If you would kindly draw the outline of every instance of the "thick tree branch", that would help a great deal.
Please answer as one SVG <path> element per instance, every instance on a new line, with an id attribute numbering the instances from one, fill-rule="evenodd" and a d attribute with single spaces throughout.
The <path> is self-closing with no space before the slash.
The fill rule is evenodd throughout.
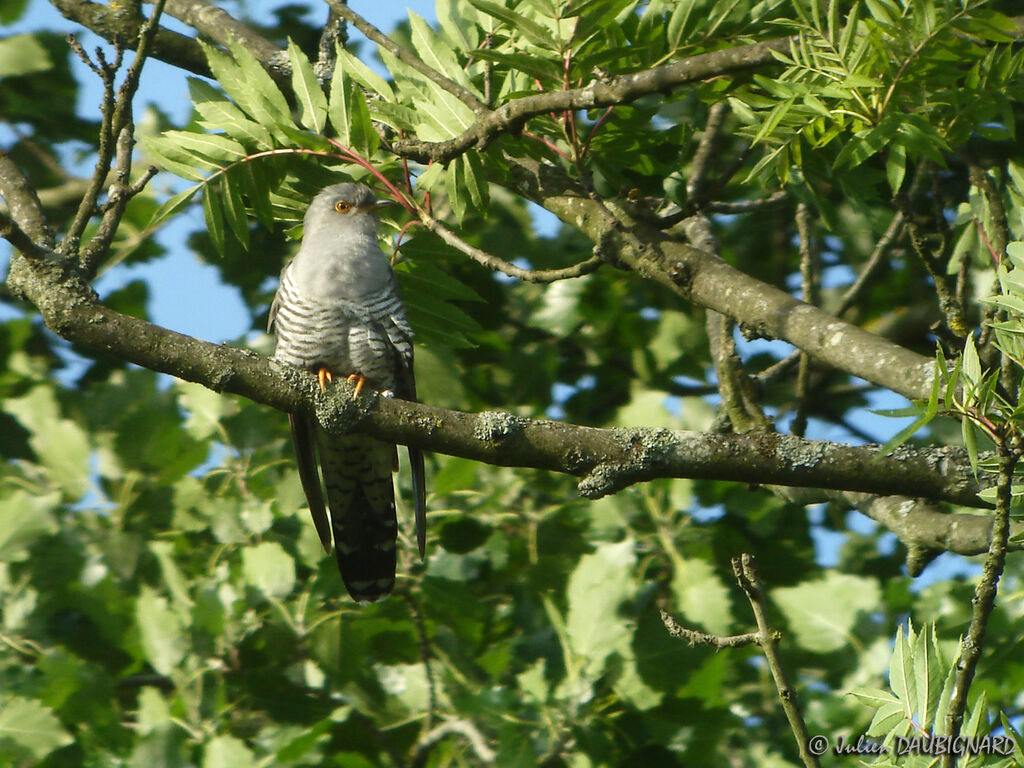
<path id="1" fill-rule="evenodd" d="M 623 202 L 610 200 L 599 203 L 559 169 L 534 159 L 505 157 L 512 167 L 509 184 L 518 192 L 546 208 L 596 242 L 607 243 L 618 259 L 642 276 L 652 279 L 684 298 L 736 319 L 748 334 L 785 340 L 822 362 L 913 399 L 926 399 L 930 393 L 934 361 L 843 321 L 737 269 L 708 252 L 680 242 L 638 218 L 634 218 Z M 615 222 L 608 222 L 607 210 L 613 210 Z"/>
<path id="2" fill-rule="evenodd" d="M 39 308 L 48 326 L 62 336 L 147 368 L 201 384 L 213 390 L 238 394 L 284 411 L 313 413 L 330 429 L 356 429 L 385 440 L 498 465 L 539 468 L 578 476 L 580 494 L 594 499 L 636 483 L 663 477 L 686 477 L 851 490 L 871 493 L 922 496 L 968 506 L 983 506 L 966 455 L 955 449 L 914 450 L 906 446 L 885 457 L 874 448 L 813 441 L 775 434 L 717 435 L 653 428 L 603 429 L 519 418 L 506 413 L 466 413 L 384 398 L 351 400 L 348 388 L 338 386 L 327 396 L 320 394 L 314 377 L 244 350 L 210 344 L 105 308 L 77 273 L 61 264 L 14 255 L 8 282 L 14 294 L 27 298 Z"/>
<path id="3" fill-rule="evenodd" d="M 140 28 L 144 20 L 140 16 L 124 13 L 114 7 L 85 0 L 49 0 L 66 18 L 81 24 L 112 43 L 121 44 L 133 50 L 138 43 Z M 161 27 L 155 31 L 151 52 L 152 56 L 172 65 L 206 77 L 211 76 L 204 54 L 194 38 Z"/>
<path id="4" fill-rule="evenodd" d="M 583 88 L 546 92 L 517 98 L 494 110 L 481 111 L 476 121 L 465 132 L 450 140 L 439 142 L 404 140 L 394 142 L 391 148 L 396 154 L 423 162 L 432 161 L 446 162 L 475 146 L 485 147 L 499 135 L 517 132 L 530 118 L 551 112 L 597 108 L 630 103 L 646 95 L 668 92 L 685 84 L 702 81 L 711 77 L 763 66 L 774 63 L 773 51 L 789 50 L 790 37 L 701 54 L 676 62 L 629 74 L 593 81 Z"/>
<path id="5" fill-rule="evenodd" d="M 269 68 L 276 61 L 290 70 L 287 58 L 282 49 L 254 31 L 251 25 L 241 23 L 225 11 L 202 0 L 167 0 L 165 10 L 167 14 L 192 27 L 203 36 L 225 47 L 233 39 L 239 42 Z"/>

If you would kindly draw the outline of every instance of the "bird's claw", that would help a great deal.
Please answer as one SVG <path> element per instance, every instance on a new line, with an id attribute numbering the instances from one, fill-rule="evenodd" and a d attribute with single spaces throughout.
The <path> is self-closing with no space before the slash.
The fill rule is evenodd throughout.
<path id="1" fill-rule="evenodd" d="M 352 373 L 347 377 L 347 381 L 354 384 L 355 387 L 353 395 L 353 399 L 358 398 L 366 381 L 365 377 L 360 373 Z"/>
<path id="2" fill-rule="evenodd" d="M 331 371 L 325 367 L 317 368 L 317 376 L 319 385 L 322 393 L 326 392 L 326 384 L 333 382 L 333 377 Z"/>

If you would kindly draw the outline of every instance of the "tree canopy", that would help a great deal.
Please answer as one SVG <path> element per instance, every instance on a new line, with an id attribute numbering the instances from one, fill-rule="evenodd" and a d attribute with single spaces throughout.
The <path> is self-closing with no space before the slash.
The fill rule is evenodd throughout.
<path id="1" fill-rule="evenodd" d="M 815 765 L 862 758 L 878 765 L 1010 766 L 1023 764 L 1024 669 L 1019 468 L 1024 319 L 1024 16 L 1011 0 L 437 0 L 436 22 L 415 15 L 386 34 L 362 18 L 359 1 L 280 5 L 258 20 L 244 3 L 49 0 L 69 21 L 61 28 L 0 37 L 0 227 L 11 252 L 0 317 L 0 757 L 11 766 L 530 766 Z M 354 179 L 399 202 L 382 227 L 415 334 L 420 403 L 353 393 L 343 381 L 321 394 L 314 376 L 270 361 L 266 317 L 279 270 L 296 247 L 304 207 L 323 185 Z M 369 606 L 351 603 L 308 518 L 282 412 L 310 413 L 333 432 L 353 431 L 428 450 L 428 556 L 416 557 L 407 467 L 401 471 L 399 580 L 392 598 Z M 245 300 L 253 330 L 228 345 L 183 335 L 151 322 L 150 286 L 142 279 L 97 296 L 96 279 L 164 258 L 169 248 L 188 249 Z M 136 96 L 158 60 L 187 83 L 193 110 L 183 123 Z M 101 84 L 99 103 L 82 117 L 83 74 Z M 955 735 L 973 738 L 973 754 L 940 753 Z M 0 9 L 5 24 L 27 13 L 17 1 Z"/>

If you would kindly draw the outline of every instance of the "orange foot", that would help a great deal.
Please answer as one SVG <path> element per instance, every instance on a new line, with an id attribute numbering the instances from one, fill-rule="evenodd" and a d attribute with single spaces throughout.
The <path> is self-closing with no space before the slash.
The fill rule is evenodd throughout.
<path id="1" fill-rule="evenodd" d="M 355 388 L 353 396 L 353 400 L 358 397 L 366 381 L 365 377 L 360 373 L 352 373 L 347 378 L 348 383 L 355 382 Z"/>
<path id="2" fill-rule="evenodd" d="M 325 367 L 321 367 L 317 369 L 317 374 L 318 382 L 322 392 L 326 392 L 326 384 L 333 382 L 333 377 L 331 371 Z"/>

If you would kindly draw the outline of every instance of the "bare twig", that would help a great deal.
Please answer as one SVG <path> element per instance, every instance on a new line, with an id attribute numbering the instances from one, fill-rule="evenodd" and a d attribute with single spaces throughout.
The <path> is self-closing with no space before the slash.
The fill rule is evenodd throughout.
<path id="1" fill-rule="evenodd" d="M 460 719 L 453 719 L 445 722 L 425 734 L 417 743 L 415 748 L 417 757 L 422 753 L 427 751 L 439 741 L 449 735 L 461 735 L 468 743 L 475 753 L 481 764 L 493 764 L 496 756 L 495 751 L 488 745 L 484 736 L 471 721 Z M 420 762 L 414 758 L 414 765 Z"/>
<path id="2" fill-rule="evenodd" d="M 738 214 L 775 209 L 783 207 L 788 204 L 790 197 L 788 192 L 778 191 L 763 199 L 731 202 L 718 201 L 709 203 L 705 206 L 705 210 L 710 213 Z"/>
<path id="3" fill-rule="evenodd" d="M 960 659 L 945 724 L 946 735 L 952 738 L 960 734 L 969 691 L 983 648 L 988 622 L 994 606 L 998 583 L 1004 569 L 1010 525 L 1009 514 L 1012 501 L 1011 494 L 1014 469 L 1020 457 L 1018 452 L 1005 446 L 999 446 L 999 471 L 997 487 L 997 504 L 993 517 L 991 541 L 980 578 L 972 600 L 972 616 L 967 635 L 962 641 Z M 944 755 L 942 763 L 943 768 L 953 768 L 956 763 L 956 755 Z"/>
<path id="4" fill-rule="evenodd" d="M 757 632 L 730 636 L 720 636 L 686 628 L 681 625 L 670 615 L 665 610 L 660 610 L 660 618 L 671 636 L 686 641 L 690 646 L 699 645 L 709 645 L 718 649 L 729 648 L 738 648 L 753 644 L 761 645 L 761 636 Z"/>
<path id="5" fill-rule="evenodd" d="M 840 316 L 856 303 L 864 289 L 886 258 L 892 245 L 900 235 L 903 227 L 904 217 L 903 212 L 897 211 L 893 216 L 885 232 L 878 240 L 872 252 L 854 283 L 850 285 L 841 298 L 835 310 L 835 315 Z"/>
<path id="6" fill-rule="evenodd" d="M 541 270 L 523 269 L 467 243 L 437 220 L 422 210 L 419 216 L 425 227 L 439 236 L 445 242 L 471 258 L 478 263 L 487 268 L 527 282 L 540 283 L 547 283 L 584 276 L 593 272 L 606 263 L 605 258 L 599 253 L 577 264 L 564 268 Z"/>
<path id="7" fill-rule="evenodd" d="M 812 305 L 818 305 L 818 252 L 811 228 L 811 219 L 810 210 L 806 203 L 800 202 L 797 207 L 796 218 L 800 247 L 800 266 L 802 282 L 802 300 Z M 805 353 L 800 353 L 796 389 L 796 412 L 791 428 L 792 434 L 803 436 L 806 430 L 811 358 Z"/>
<path id="8" fill-rule="evenodd" d="M 796 692 L 786 674 L 778 653 L 779 633 L 770 626 L 767 617 L 767 609 L 763 591 L 756 570 L 753 556 L 746 554 L 732 559 L 734 573 L 740 586 L 749 600 L 758 628 L 759 643 L 765 656 L 783 708 L 797 744 L 801 759 L 807 768 L 818 768 L 820 764 L 816 756 L 808 750 L 809 733 L 796 701 Z"/>
<path id="9" fill-rule="evenodd" d="M 963 310 L 957 300 L 955 289 L 950 283 L 949 277 L 945 273 L 945 266 L 941 254 L 932 253 L 914 217 L 913 204 L 909 195 L 901 193 L 895 196 L 894 200 L 904 218 L 905 228 L 913 250 L 917 255 L 931 277 L 938 299 L 939 306 L 944 314 L 946 327 L 961 340 L 969 332 Z M 920 169 L 918 173 L 925 173 L 924 169 Z"/>
<path id="10" fill-rule="evenodd" d="M 692 206 L 699 203 L 707 185 L 707 178 L 714 153 L 724 121 L 729 111 L 728 102 L 722 101 L 712 105 L 709 111 L 704 130 L 693 157 L 690 176 L 687 181 L 686 188 L 688 201 Z"/>

